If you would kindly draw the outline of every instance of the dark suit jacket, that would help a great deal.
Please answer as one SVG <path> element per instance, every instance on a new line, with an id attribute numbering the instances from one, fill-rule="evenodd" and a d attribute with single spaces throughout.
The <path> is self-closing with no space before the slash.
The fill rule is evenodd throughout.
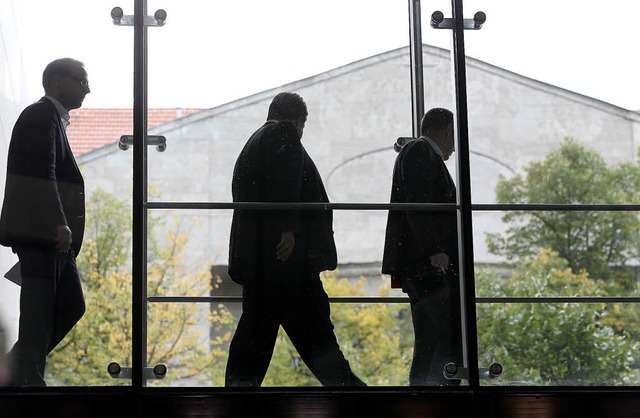
<path id="1" fill-rule="evenodd" d="M 66 225 L 72 230 L 72 248 L 77 255 L 80 250 L 84 233 L 85 209 L 84 182 L 73 155 L 60 117 L 53 103 L 44 97 L 37 102 L 27 107 L 20 115 L 13 129 L 8 155 L 6 184 L 2 212 L 0 216 L 0 244 L 6 246 L 35 245 L 53 249 L 55 245 L 55 226 Z"/>
<path id="2" fill-rule="evenodd" d="M 278 122 L 268 121 L 251 136 L 238 158 L 234 170 L 232 188 L 233 202 L 329 202 L 322 180 L 316 167 L 302 145 L 295 126 L 290 122 L 284 121 Z M 283 231 L 295 230 L 296 234 L 296 245 L 295 250 L 304 261 L 306 268 L 317 272 L 335 269 L 337 258 L 332 226 L 332 212 L 328 210 L 254 210 L 238 209 L 234 211 L 231 230 L 229 256 L 229 274 L 234 281 L 244 284 L 258 277 L 260 269 L 266 265 L 279 263 L 275 257 L 276 246 Z"/>
<path id="3" fill-rule="evenodd" d="M 457 217 L 455 211 L 436 211 L 390 210 L 387 223 L 382 272 L 397 277 L 417 271 L 428 272 L 431 268 L 428 257 L 438 253 L 446 253 L 450 259 L 450 268 L 458 270 Z M 455 185 L 442 159 L 425 138 L 418 138 L 404 146 L 397 157 L 394 168 L 391 202 L 410 203 L 456 203 Z"/>

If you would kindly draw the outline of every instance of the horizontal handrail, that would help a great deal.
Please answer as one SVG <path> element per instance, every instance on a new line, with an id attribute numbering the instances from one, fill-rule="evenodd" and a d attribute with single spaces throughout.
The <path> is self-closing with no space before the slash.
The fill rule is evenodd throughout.
<path id="1" fill-rule="evenodd" d="M 451 211 L 460 209 L 459 205 L 450 203 L 332 203 L 310 202 L 170 202 L 155 201 L 144 204 L 147 209 L 195 209 L 199 210 L 242 209 L 271 210 L 275 209 L 284 210 L 416 210 Z M 544 204 L 471 204 L 471 211 L 479 211 L 640 211 L 640 205 L 636 204 Z"/>
<path id="2" fill-rule="evenodd" d="M 391 209 L 404 210 L 423 210 L 454 211 L 459 208 L 456 204 L 448 203 L 335 203 L 308 202 L 147 202 L 146 209 L 206 209 L 210 210 L 223 209 L 288 210 L 370 210 L 387 210 Z"/>
<path id="3" fill-rule="evenodd" d="M 640 297 L 632 296 L 621 296 L 617 297 L 613 296 L 578 296 L 574 297 L 564 296 L 560 297 L 554 296 L 548 297 L 477 297 L 475 302 L 481 304 L 504 303 L 640 303 Z M 147 298 L 148 302 L 159 303 L 215 303 L 217 302 L 238 303 L 242 301 L 242 296 L 153 296 Z M 330 303 L 409 303 L 409 297 L 364 297 L 329 297 Z"/>

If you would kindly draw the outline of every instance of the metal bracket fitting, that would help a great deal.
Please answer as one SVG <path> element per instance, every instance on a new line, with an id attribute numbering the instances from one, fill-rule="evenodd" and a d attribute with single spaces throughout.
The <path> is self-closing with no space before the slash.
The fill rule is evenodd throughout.
<path id="1" fill-rule="evenodd" d="M 107 371 L 112 378 L 119 379 L 130 379 L 132 376 L 132 368 L 123 368 L 116 362 L 111 362 L 107 367 Z M 151 368 L 147 368 L 149 367 L 143 369 L 143 377 L 148 380 L 156 380 L 163 379 L 166 375 L 168 368 L 163 364 L 159 364 Z"/>
<path id="2" fill-rule="evenodd" d="M 440 11 L 434 11 L 431 16 L 431 26 L 436 29 L 453 29 L 454 26 L 454 22 L 452 18 L 445 18 L 443 13 Z M 486 21 L 486 14 L 481 11 L 475 12 L 474 19 L 463 19 L 463 23 L 464 29 L 473 30 L 479 30 Z"/>
<path id="3" fill-rule="evenodd" d="M 468 368 L 463 367 L 459 367 L 454 363 L 448 363 L 444 366 L 443 373 L 444 377 L 448 379 L 454 380 L 467 379 L 469 378 L 469 372 Z M 487 368 L 479 368 L 479 379 L 493 379 L 498 377 L 503 373 L 503 368 L 501 364 L 497 363 L 493 363 Z"/>
<path id="4" fill-rule="evenodd" d="M 123 9 L 119 7 L 114 7 L 111 11 L 111 17 L 113 21 L 114 25 L 123 26 L 134 26 L 134 15 L 124 15 Z M 144 16 L 144 26 L 164 26 L 167 16 L 167 12 L 163 9 L 158 9 L 153 16 Z"/>
<path id="5" fill-rule="evenodd" d="M 157 136 L 152 135 L 147 137 L 147 145 L 152 146 L 156 146 L 156 150 L 159 152 L 164 152 L 166 149 L 166 137 L 161 135 Z M 132 135 L 124 135 L 120 137 L 118 144 L 119 148 L 124 151 L 134 144 L 134 139 Z"/>

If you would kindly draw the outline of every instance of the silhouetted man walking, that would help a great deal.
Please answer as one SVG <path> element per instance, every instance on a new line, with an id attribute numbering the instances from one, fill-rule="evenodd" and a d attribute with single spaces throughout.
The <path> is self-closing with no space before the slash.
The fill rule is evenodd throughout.
<path id="1" fill-rule="evenodd" d="M 320 271 L 336 269 L 337 259 L 332 227 L 332 212 L 327 210 L 281 210 L 235 209 L 233 217 L 230 242 L 229 274 L 233 280 L 243 285 L 243 312 L 230 346 L 225 385 L 257 387 L 261 385 L 270 363 L 279 327 L 282 326 L 305 363 L 324 386 L 364 386 L 363 382 L 353 374 L 338 345 L 330 318 L 330 305 L 319 276 Z M 329 202 L 322 181 L 313 162 L 300 142 L 307 117 L 307 105 L 298 94 L 285 92 L 275 96 L 269 108 L 268 121 L 252 135 L 239 156 L 234 169 L 232 188 L 234 202 Z"/>

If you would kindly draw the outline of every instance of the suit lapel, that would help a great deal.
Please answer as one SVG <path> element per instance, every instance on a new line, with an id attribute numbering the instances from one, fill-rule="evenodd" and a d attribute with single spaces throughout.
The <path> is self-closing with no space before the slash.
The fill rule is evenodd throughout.
<path id="1" fill-rule="evenodd" d="M 60 151 L 64 152 L 61 156 L 60 161 L 64 161 L 66 160 L 70 161 L 73 166 L 75 171 L 79 174 L 79 169 L 76 162 L 70 146 L 62 118 L 55 104 L 50 100 L 46 96 L 41 99 L 47 101 L 50 105 L 55 116 L 55 120 L 57 121 L 58 138 L 60 142 Z"/>

